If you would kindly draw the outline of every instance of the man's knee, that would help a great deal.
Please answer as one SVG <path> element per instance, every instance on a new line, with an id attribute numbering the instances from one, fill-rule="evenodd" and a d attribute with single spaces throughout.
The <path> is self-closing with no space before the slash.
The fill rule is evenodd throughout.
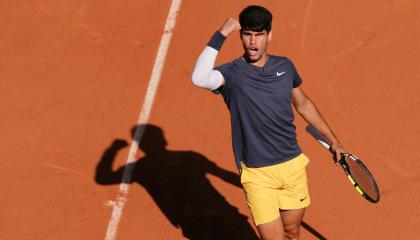
<path id="1" fill-rule="evenodd" d="M 295 240 L 299 239 L 300 227 L 301 226 L 296 224 L 292 224 L 290 225 L 284 226 L 284 235 L 286 240 Z"/>

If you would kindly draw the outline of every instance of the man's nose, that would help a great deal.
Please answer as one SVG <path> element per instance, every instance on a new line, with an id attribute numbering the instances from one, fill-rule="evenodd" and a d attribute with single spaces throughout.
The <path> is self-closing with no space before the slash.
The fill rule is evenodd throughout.
<path id="1" fill-rule="evenodd" d="M 256 40 L 256 37 L 253 35 L 251 35 L 250 40 L 250 44 L 255 44 Z"/>

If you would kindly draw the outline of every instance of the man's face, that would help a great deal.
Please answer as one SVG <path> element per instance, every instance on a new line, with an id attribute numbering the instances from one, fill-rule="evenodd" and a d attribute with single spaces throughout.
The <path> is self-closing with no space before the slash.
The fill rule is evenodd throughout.
<path id="1" fill-rule="evenodd" d="M 269 41 L 271 40 L 271 30 L 269 33 L 265 30 L 258 32 L 247 30 L 242 30 L 241 33 L 241 38 L 243 45 L 244 50 L 247 57 L 251 62 L 256 62 L 260 60 L 266 54 L 266 50 L 268 42 Z"/>

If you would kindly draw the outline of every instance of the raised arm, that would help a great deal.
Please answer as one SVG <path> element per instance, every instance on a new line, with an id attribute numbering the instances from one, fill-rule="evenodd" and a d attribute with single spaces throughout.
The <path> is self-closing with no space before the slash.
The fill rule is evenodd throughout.
<path id="1" fill-rule="evenodd" d="M 114 171 L 112 170 L 112 166 L 117 154 L 120 150 L 129 144 L 124 140 L 117 139 L 113 141 L 110 147 L 107 148 L 103 154 L 98 164 L 96 169 L 95 180 L 98 184 L 107 185 L 121 183 L 123 174 L 124 167 L 120 167 L 118 170 Z"/>
<path id="2" fill-rule="evenodd" d="M 219 51 L 221 48 L 227 36 L 228 36 L 233 32 L 240 29 L 239 21 L 230 18 L 223 24 L 219 31 L 215 32 L 211 39 L 205 48 L 202 52 L 197 60 L 192 76 L 192 80 L 193 84 L 201 88 L 212 90 L 214 90 L 218 88 L 224 84 L 224 79 L 222 74 L 218 71 L 214 69 L 215 62 Z"/>
<path id="3" fill-rule="evenodd" d="M 308 97 L 305 94 L 300 87 L 297 87 L 292 90 L 292 102 L 297 111 L 307 122 L 313 126 L 325 137 L 331 142 L 332 148 L 336 153 L 336 160 L 341 158 L 341 154 L 345 152 L 345 151 L 342 145 L 316 107 L 312 100 Z"/>

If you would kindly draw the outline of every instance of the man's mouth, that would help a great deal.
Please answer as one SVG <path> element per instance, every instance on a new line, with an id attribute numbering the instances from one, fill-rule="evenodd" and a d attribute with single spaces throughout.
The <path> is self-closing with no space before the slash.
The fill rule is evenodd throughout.
<path id="1" fill-rule="evenodd" d="M 251 46 L 248 50 L 248 54 L 251 56 L 253 56 L 257 55 L 258 51 L 258 48 L 252 47 Z"/>

